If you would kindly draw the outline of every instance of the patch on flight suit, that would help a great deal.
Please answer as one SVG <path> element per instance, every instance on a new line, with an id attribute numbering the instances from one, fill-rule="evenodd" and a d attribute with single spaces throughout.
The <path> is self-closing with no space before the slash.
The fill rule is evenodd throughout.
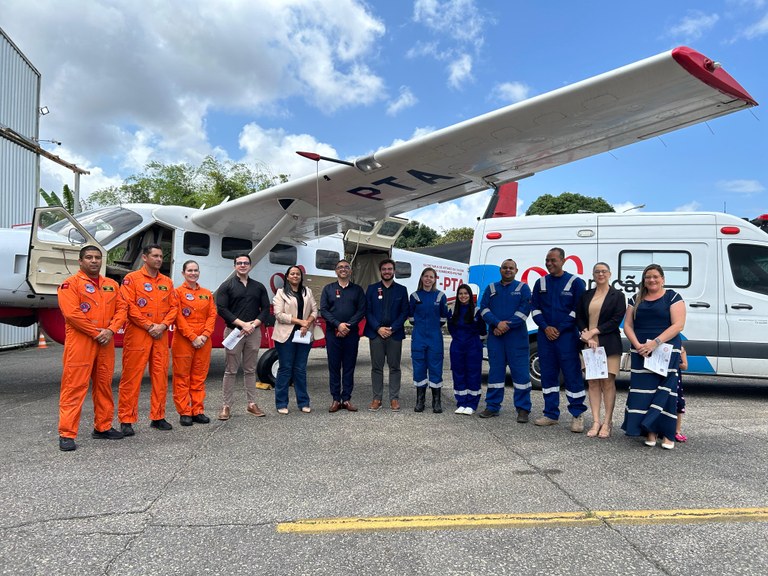
<path id="1" fill-rule="evenodd" d="M 122 283 L 124 285 L 129 285 L 131 284 L 131 280 L 127 278 L 125 278 Z"/>
<path id="2" fill-rule="evenodd" d="M 85 287 L 85 291 L 91 294 L 95 293 L 95 287 L 91 284 L 86 284 Z"/>
<path id="3" fill-rule="evenodd" d="M 210 299 L 208 295 L 202 294 L 200 296 L 199 294 L 199 299 L 208 300 Z"/>
<path id="4" fill-rule="evenodd" d="M 140 307 L 145 307 L 147 304 L 147 300 L 144 298 L 139 298 L 137 301 L 137 305 Z"/>
<path id="5" fill-rule="evenodd" d="M 150 292 L 154 289 L 153 288 L 151 283 L 145 283 L 144 285 L 144 289 L 146 292 Z"/>
<path id="6" fill-rule="evenodd" d="M 194 299 L 194 295 L 189 293 L 187 293 L 185 297 L 187 301 L 193 301 Z"/>
<path id="7" fill-rule="evenodd" d="M 65 282 L 61 284 L 60 288 L 63 289 L 68 289 L 69 287 L 69 282 Z"/>
<path id="8" fill-rule="evenodd" d="M 158 290 L 163 291 L 168 291 L 168 287 L 163 285 L 159 285 L 158 288 Z"/>
<path id="9" fill-rule="evenodd" d="M 84 302 L 80 304 L 80 310 L 85 313 L 87 313 L 91 308 L 90 304 Z"/>
<path id="10" fill-rule="evenodd" d="M 114 292 L 114 287 L 112 286 L 103 286 L 102 289 L 104 291 L 110 292 Z"/>
<path id="11" fill-rule="evenodd" d="M 188 317 L 192 312 L 193 311 L 189 308 L 183 308 L 182 311 L 183 316 Z"/>

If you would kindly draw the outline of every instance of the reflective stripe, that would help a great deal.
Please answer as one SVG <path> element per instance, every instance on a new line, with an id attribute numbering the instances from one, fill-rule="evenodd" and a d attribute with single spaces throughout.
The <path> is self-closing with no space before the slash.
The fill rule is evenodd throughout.
<path id="1" fill-rule="evenodd" d="M 542 392 L 546 395 L 546 394 L 559 393 L 560 389 L 559 385 L 554 387 L 546 388 L 542 388 Z"/>
<path id="2" fill-rule="evenodd" d="M 489 285 L 490 297 L 492 297 L 496 295 L 496 292 L 495 283 L 493 283 Z"/>
<path id="3" fill-rule="evenodd" d="M 489 382 L 487 386 L 488 389 L 503 389 L 505 385 L 505 383 L 504 382 L 498 383 L 491 383 Z"/>
<path id="4" fill-rule="evenodd" d="M 633 409 L 626 409 L 627 414 L 628 413 L 641 414 L 647 414 L 647 410 Z"/>
<path id="5" fill-rule="evenodd" d="M 575 311 L 571 311 L 569 314 L 570 317 L 575 318 L 576 316 L 576 315 Z"/>
<path id="6" fill-rule="evenodd" d="M 481 391 L 479 390 L 471 390 L 467 391 L 467 394 L 473 396 L 479 396 L 481 395 Z"/>
<path id="7" fill-rule="evenodd" d="M 529 382 L 523 384 L 513 383 L 513 387 L 516 389 L 521 390 L 531 389 L 533 385 Z"/>
<path id="8" fill-rule="evenodd" d="M 515 292 L 518 293 L 520 292 L 524 284 L 522 282 L 518 282 L 518 284 L 516 288 L 515 287 Z"/>
<path id="9" fill-rule="evenodd" d="M 413 298 L 418 302 L 421 302 L 419 297 L 417 293 L 418 292 L 414 292 L 411 296 Z"/>
<path id="10" fill-rule="evenodd" d="M 481 317 L 484 317 L 489 311 L 490 313 L 490 308 L 484 308 L 480 313 Z"/>
<path id="11" fill-rule="evenodd" d="M 582 391 L 574 393 L 575 392 L 566 391 L 566 397 L 573 398 L 578 398 L 585 397 L 586 395 L 586 391 L 582 390 Z"/>
<path id="12" fill-rule="evenodd" d="M 537 309 L 538 310 L 533 310 L 531 314 L 532 317 L 539 315 L 541 315 L 541 311 Z"/>
<path id="13" fill-rule="evenodd" d="M 442 291 L 438 291 L 438 293 L 435 300 L 435 305 L 440 305 L 440 302 L 443 297 L 445 297 L 445 293 Z"/>
<path id="14" fill-rule="evenodd" d="M 528 316 L 525 314 L 519 311 L 516 311 L 514 315 L 520 318 L 524 321 L 527 321 Z"/>
<path id="15" fill-rule="evenodd" d="M 571 290 L 572 285 L 576 278 L 576 276 L 571 276 L 571 277 L 563 289 L 563 292 L 567 292 Z"/>
<path id="16" fill-rule="evenodd" d="M 546 282 L 546 276 L 541 278 L 540 279 L 540 287 L 539 291 L 541 292 L 545 292 L 547 291 Z"/>
<path id="17" fill-rule="evenodd" d="M 433 389 L 438 389 L 442 388 L 442 383 L 437 383 L 429 382 L 429 387 Z"/>
<path id="18" fill-rule="evenodd" d="M 457 396 L 464 396 L 468 394 L 468 391 L 466 390 L 455 390 L 454 388 L 454 394 Z"/>
<path id="19" fill-rule="evenodd" d="M 414 381 L 414 386 L 417 387 L 423 387 L 427 386 L 429 380 L 425 379 L 419 382 Z"/>

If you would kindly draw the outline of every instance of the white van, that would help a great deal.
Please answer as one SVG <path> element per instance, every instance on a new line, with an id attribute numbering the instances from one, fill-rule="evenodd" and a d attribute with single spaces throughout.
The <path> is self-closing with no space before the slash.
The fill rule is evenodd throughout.
<path id="1" fill-rule="evenodd" d="M 688 213 L 670 213 L 602 214 L 593 213 L 562 215 L 490 218 L 479 221 L 475 232 L 470 259 L 469 278 L 480 294 L 488 284 L 499 279 L 499 265 L 505 258 L 513 258 L 518 264 L 518 279 L 532 286 L 539 277 L 545 275 L 544 258 L 551 247 L 564 248 L 566 256 L 565 270 L 580 275 L 590 286 L 592 266 L 599 261 L 608 263 L 612 271 L 612 284 L 630 297 L 638 290 L 642 270 L 650 263 L 660 264 L 665 272 L 665 286 L 679 292 L 687 304 L 687 321 L 682 335 L 689 358 L 689 373 L 768 378 L 768 232 L 768 214 L 755 221 L 763 228 L 729 214 L 700 212 Z M 531 351 L 531 375 L 535 385 L 539 377 L 535 324 L 529 320 Z"/>

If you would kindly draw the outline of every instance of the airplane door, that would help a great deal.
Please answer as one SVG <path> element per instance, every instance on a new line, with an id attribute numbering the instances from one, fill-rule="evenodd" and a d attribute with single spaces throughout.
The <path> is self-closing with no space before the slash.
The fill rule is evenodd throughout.
<path id="1" fill-rule="evenodd" d="M 35 208 L 30 241 L 26 279 L 35 294 L 44 295 L 56 295 L 58 287 L 64 279 L 76 273 L 79 269 L 78 258 L 80 249 L 86 245 L 96 245 L 106 256 L 106 251 L 64 208 L 58 207 Z M 107 259 L 103 259 L 101 274 L 105 274 Z"/>
<path id="2" fill-rule="evenodd" d="M 729 337 L 724 353 L 730 357 L 734 375 L 765 376 L 768 372 L 768 343 L 766 343 L 765 334 L 768 327 L 768 246 L 723 240 L 722 247 L 724 294 L 724 310 Z"/>
<path id="3" fill-rule="evenodd" d="M 396 217 L 388 217 L 373 224 L 359 229 L 349 229 L 344 235 L 344 250 L 347 257 L 351 257 L 353 268 L 353 281 L 362 286 L 366 286 L 379 280 L 378 266 L 380 261 L 390 256 L 392 248 L 407 224 L 409 220 Z"/>

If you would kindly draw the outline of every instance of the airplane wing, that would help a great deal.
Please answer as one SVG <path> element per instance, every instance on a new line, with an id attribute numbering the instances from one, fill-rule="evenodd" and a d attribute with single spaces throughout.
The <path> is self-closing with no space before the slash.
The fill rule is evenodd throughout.
<path id="1" fill-rule="evenodd" d="M 350 166 L 336 166 L 321 172 L 318 179 L 313 174 L 194 214 L 191 218 L 196 224 L 227 235 L 262 238 L 272 229 L 292 230 L 295 237 L 313 237 L 319 213 L 321 235 L 336 231 L 336 225 L 370 222 L 432 204 L 447 201 L 525 177 L 541 171 L 757 105 L 756 101 L 717 63 L 685 46 L 474 118 L 358 159 Z"/>

